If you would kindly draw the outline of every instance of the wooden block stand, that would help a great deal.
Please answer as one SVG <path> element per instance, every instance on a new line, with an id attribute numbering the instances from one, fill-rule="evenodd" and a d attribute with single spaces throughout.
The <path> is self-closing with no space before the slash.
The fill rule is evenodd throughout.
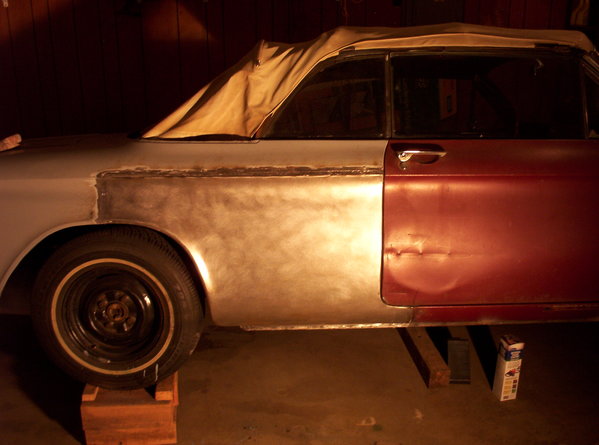
<path id="1" fill-rule="evenodd" d="M 416 366 L 424 380 L 427 387 L 431 388 L 448 386 L 450 378 L 450 370 L 431 340 L 427 333 L 425 328 L 419 327 L 413 327 L 409 328 L 400 328 L 398 330 Z"/>
<path id="2" fill-rule="evenodd" d="M 82 424 L 85 434 L 87 445 L 146 445 L 173 444 L 177 443 L 176 424 L 176 415 L 178 403 L 178 374 L 176 373 L 149 389 L 127 390 L 108 390 L 91 385 L 86 385 L 82 397 L 81 410 Z"/>

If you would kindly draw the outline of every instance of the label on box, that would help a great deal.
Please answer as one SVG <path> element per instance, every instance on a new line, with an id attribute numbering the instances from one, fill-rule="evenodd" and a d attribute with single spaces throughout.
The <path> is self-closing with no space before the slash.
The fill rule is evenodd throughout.
<path id="1" fill-rule="evenodd" d="M 518 360 L 522 359 L 523 355 L 523 350 L 508 350 L 504 349 L 501 345 L 499 352 L 499 356 L 500 355 L 507 361 Z"/>
<path id="2" fill-rule="evenodd" d="M 499 354 L 504 357 L 505 360 L 517 360 L 521 359 L 523 355 L 523 351 L 525 344 L 515 337 L 511 335 L 505 335 L 501 337 L 499 345 Z"/>
<path id="3" fill-rule="evenodd" d="M 503 401 L 515 399 L 517 394 L 518 385 L 520 378 L 521 360 L 516 360 L 506 361 L 499 358 L 498 366 L 493 387 L 493 391 L 498 398 Z"/>
<path id="4" fill-rule="evenodd" d="M 494 394 L 502 401 L 516 399 L 518 386 L 520 379 L 520 375 L 522 360 L 522 355 L 524 344 L 512 336 L 505 336 L 500 339 L 499 352 L 497 358 L 497 363 L 493 387 Z"/>

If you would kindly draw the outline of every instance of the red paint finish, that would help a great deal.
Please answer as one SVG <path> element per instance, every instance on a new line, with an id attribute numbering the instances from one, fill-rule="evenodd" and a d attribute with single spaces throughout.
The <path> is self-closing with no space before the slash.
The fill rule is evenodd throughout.
<path id="1" fill-rule="evenodd" d="M 499 140 L 390 141 L 385 157 L 383 268 L 382 296 L 385 302 L 392 305 L 425 306 L 520 304 L 524 303 L 599 302 L 599 141 Z M 395 153 L 415 144 L 447 152 L 443 158 L 415 156 L 401 167 Z"/>
<path id="2" fill-rule="evenodd" d="M 415 308 L 412 321 L 413 325 L 452 324 L 450 323 L 463 324 L 473 323 L 484 324 L 495 324 L 502 321 L 519 322 L 556 322 L 579 321 L 599 321 L 599 304 L 587 304 L 570 305 L 562 304 L 551 305 L 535 304 L 509 305 L 480 305 L 458 306 L 424 306 Z"/>

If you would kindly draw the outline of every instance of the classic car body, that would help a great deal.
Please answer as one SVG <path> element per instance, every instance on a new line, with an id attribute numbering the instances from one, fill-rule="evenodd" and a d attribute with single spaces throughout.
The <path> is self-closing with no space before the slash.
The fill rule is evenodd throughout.
<path id="1" fill-rule="evenodd" d="M 0 153 L 0 200 L 3 247 L 0 256 L 3 289 L 21 267 L 42 264 L 55 248 L 106 227 L 148 230 L 166 240 L 193 281 L 206 317 L 212 324 L 259 329 L 366 327 L 599 319 L 599 173 L 599 141 L 595 137 L 598 68 L 591 44 L 582 34 L 566 31 L 524 31 L 454 24 L 430 27 L 373 30 L 341 29 L 302 45 L 263 44 L 140 139 L 101 135 L 26 141 L 21 148 Z M 107 370 L 98 362 L 91 365 L 58 334 L 60 347 L 77 363 L 67 370 L 81 378 L 110 386 L 132 386 L 123 377 L 128 366 Z M 517 94 L 518 113 L 503 97 L 510 94 L 493 85 L 507 76 L 501 67 L 512 65 L 530 81 L 514 77 L 507 89 L 535 89 L 527 83 L 540 79 L 542 103 L 524 103 Z M 327 91 L 351 85 L 350 119 L 320 123 L 322 109 L 330 116 L 337 113 L 327 101 Z M 59 291 L 49 297 L 52 316 L 39 330 L 50 337 L 60 331 Z M 341 79 L 348 63 L 365 67 L 359 79 Z M 147 385 L 146 371 L 157 359 L 128 368 L 143 375 L 134 384 Z M 171 331 L 178 322 L 168 303 L 164 318 Z M 543 75 L 544 70 L 563 73 L 562 82 Z M 59 280 L 58 289 L 81 269 L 75 269 Z M 97 312 L 90 310 L 91 327 L 98 325 Z M 300 111 L 288 118 L 283 114 L 295 107 Z M 110 329 L 121 319 L 112 313 Z M 529 116 L 552 115 L 542 122 Z M 129 310 L 116 301 L 114 311 Z M 439 107 L 431 114 L 427 104 Z M 310 84 L 319 75 L 323 82 Z"/>

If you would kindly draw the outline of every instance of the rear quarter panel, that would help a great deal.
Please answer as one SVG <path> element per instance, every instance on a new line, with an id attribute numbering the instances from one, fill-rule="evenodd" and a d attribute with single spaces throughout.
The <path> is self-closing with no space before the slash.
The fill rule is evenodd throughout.
<path id="1" fill-rule="evenodd" d="M 385 141 L 262 141 L 255 143 L 220 146 L 232 157 L 220 166 L 198 163 L 189 170 L 147 171 L 143 169 L 106 171 L 99 175 L 98 186 L 100 193 L 98 221 L 103 223 L 141 221 L 180 240 L 195 260 L 205 285 L 210 316 L 216 324 L 277 328 L 407 322 L 410 314 L 403 308 L 394 308 L 384 304 L 380 297 L 383 156 Z M 215 149 L 205 146 L 207 153 Z"/>

